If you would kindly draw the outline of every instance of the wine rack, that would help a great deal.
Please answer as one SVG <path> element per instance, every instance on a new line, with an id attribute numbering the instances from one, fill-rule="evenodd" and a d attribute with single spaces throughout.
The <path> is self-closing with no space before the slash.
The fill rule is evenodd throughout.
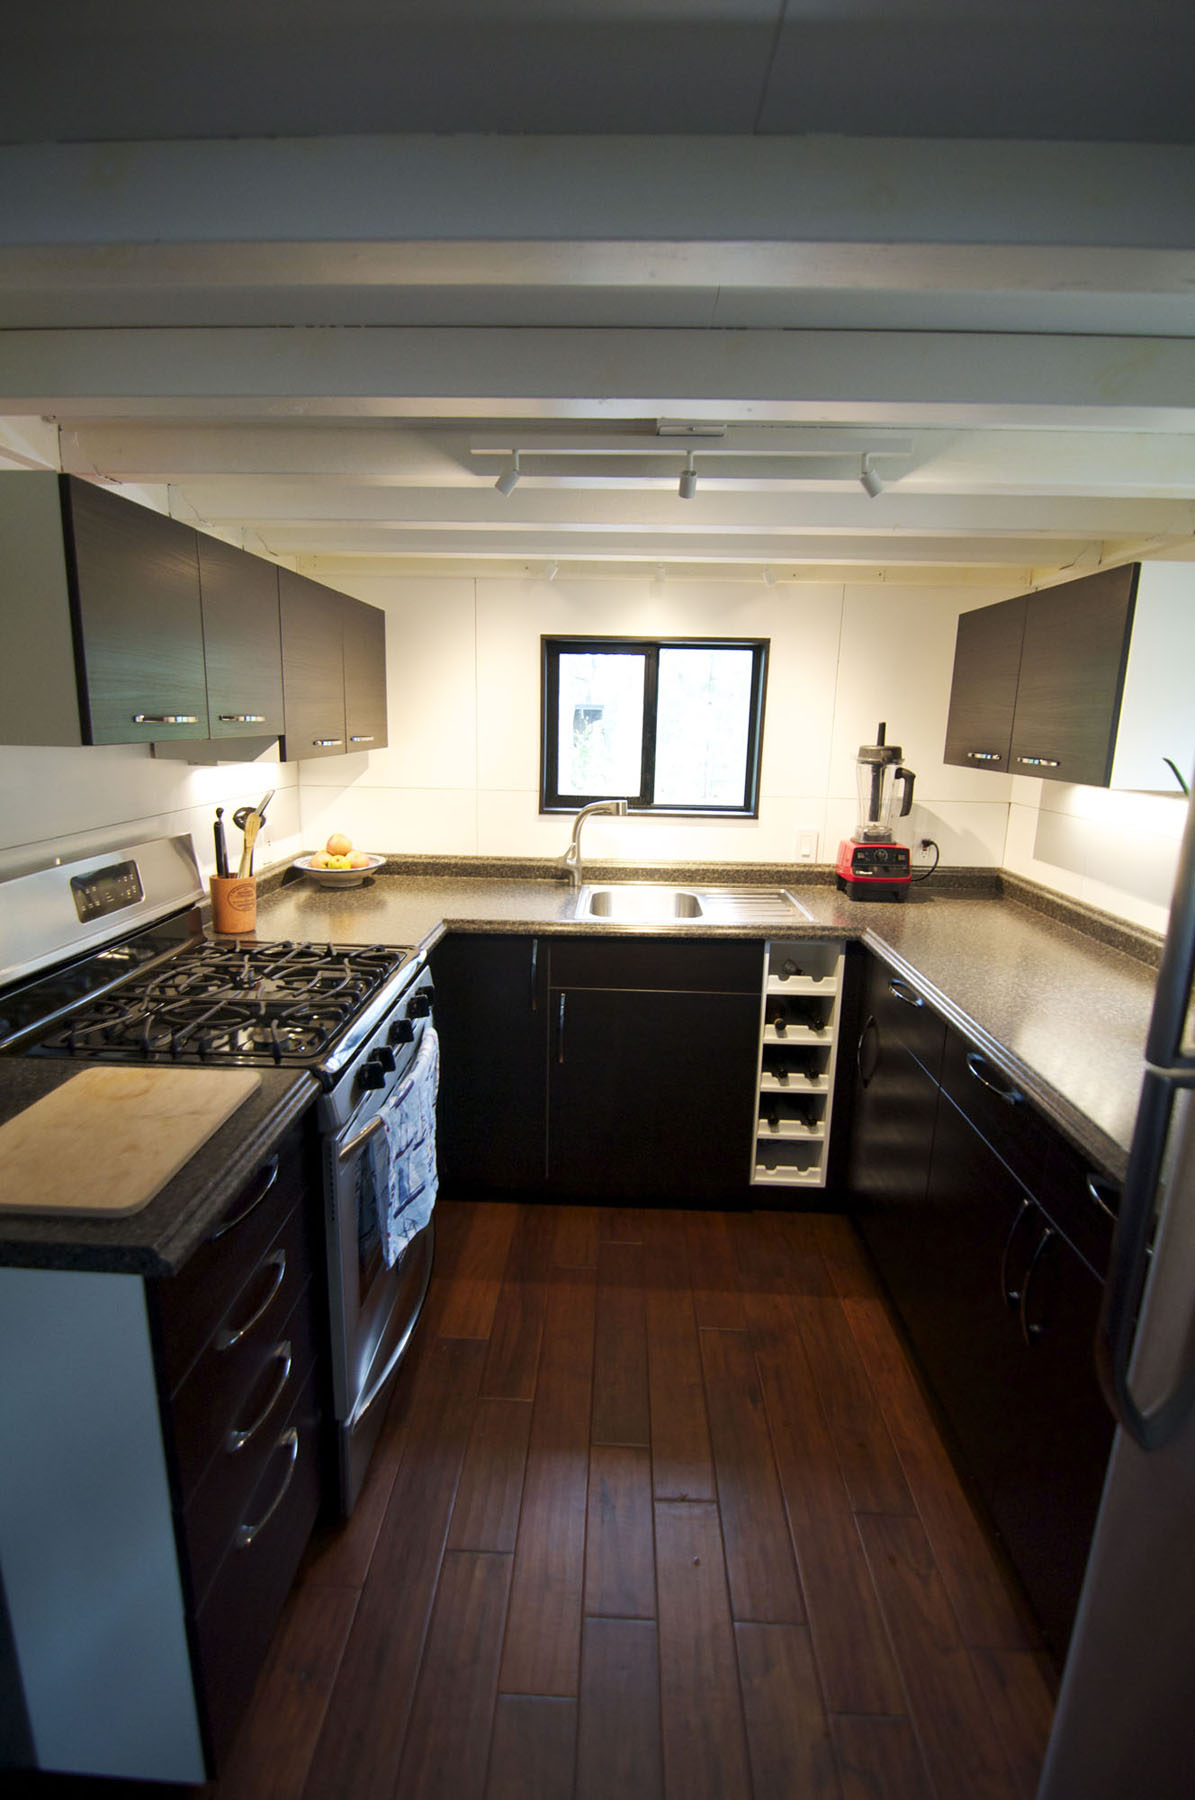
<path id="1" fill-rule="evenodd" d="M 823 1187 L 826 1180 L 826 1157 L 831 1111 L 843 965 L 843 944 L 839 941 L 768 942 L 766 952 L 762 1002 L 755 1133 L 751 1182 L 756 1186 Z"/>

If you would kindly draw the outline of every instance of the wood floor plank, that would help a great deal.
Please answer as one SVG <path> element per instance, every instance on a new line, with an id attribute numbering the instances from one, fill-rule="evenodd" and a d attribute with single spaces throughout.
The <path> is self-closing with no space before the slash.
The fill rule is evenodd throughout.
<path id="1" fill-rule="evenodd" d="M 974 1650 L 971 1655 L 979 1680 L 1005 1749 L 1021 1800 L 1034 1800 L 1053 1720 L 1054 1702 L 1039 1656 L 1029 1651 Z"/>
<path id="2" fill-rule="evenodd" d="M 676 1216 L 683 1221 L 695 1318 L 699 1327 L 743 1329 L 745 1322 L 738 1284 L 731 1232 L 725 1214 L 690 1211 Z"/>
<path id="3" fill-rule="evenodd" d="M 596 1266 L 600 1208 L 593 1205 L 567 1205 L 553 1208 L 554 1235 L 553 1240 L 553 1265 L 558 1268 L 580 1268 Z"/>
<path id="4" fill-rule="evenodd" d="M 482 1385 L 483 1395 L 520 1400 L 533 1399 L 543 1327 L 546 1287 L 553 1251 L 553 1223 L 550 1210 L 538 1205 L 520 1205 L 490 1330 L 490 1344 Z"/>
<path id="5" fill-rule="evenodd" d="M 598 1208 L 597 1227 L 599 1242 L 629 1243 L 642 1244 L 644 1236 L 643 1216 L 645 1209 L 626 1205 L 608 1205 Z"/>
<path id="6" fill-rule="evenodd" d="M 490 1765 L 484 1800 L 573 1800 L 578 1704 L 570 1699 L 499 1695 L 495 1709 Z"/>
<path id="7" fill-rule="evenodd" d="M 218 1782 L 220 1800 L 292 1800 L 301 1792 L 323 1723 L 339 1665 L 358 1602 L 358 1594 L 352 1590 L 313 1585 L 298 1587 L 291 1596 L 255 1692 L 251 1711 Z"/>
<path id="8" fill-rule="evenodd" d="M 665 1502 L 656 1504 L 656 1542 L 659 1625 L 660 1694 L 665 1794 L 668 1800 L 751 1800 L 751 1783 L 735 1647 L 717 1511 L 712 1505 Z"/>
<path id="9" fill-rule="evenodd" d="M 449 1552 L 444 1558 L 393 1800 L 483 1800 L 497 1685 L 497 1676 L 510 1575 L 510 1557 L 491 1553 Z"/>
<path id="10" fill-rule="evenodd" d="M 483 1204 L 474 1206 L 445 1277 L 439 1300 L 436 1322 L 437 1335 L 444 1337 L 489 1339 L 512 1236 L 520 1214 L 516 1205 Z"/>
<path id="11" fill-rule="evenodd" d="M 780 1482 L 787 1510 L 826 1703 L 832 1712 L 899 1713 L 904 1707 L 903 1692 L 839 1463 L 787 1296 L 753 1292 L 746 1300 L 753 1344 Z"/>
<path id="12" fill-rule="evenodd" d="M 837 1716 L 830 1721 L 843 1800 L 930 1800 L 934 1793 L 910 1720 L 904 1717 Z M 953 1789 L 939 1799 L 954 1800 Z"/>
<path id="13" fill-rule="evenodd" d="M 722 1529 L 733 1617 L 740 1621 L 804 1624 L 805 1614 L 756 1363 L 748 1333 L 704 1329 L 699 1333 Z"/>
<path id="14" fill-rule="evenodd" d="M 588 1615 L 604 1615 L 647 1620 L 655 1616 L 654 1539 L 650 1453 L 644 1449 L 615 1446 L 593 1446 L 590 1452 L 588 1512 L 585 1561 L 584 1611 Z"/>
<path id="15" fill-rule="evenodd" d="M 878 1297 L 844 1299 L 842 1304 L 872 1382 L 966 1643 L 971 1648 L 1036 1648 L 1039 1635 L 962 1486 L 885 1302 Z"/>
<path id="16" fill-rule="evenodd" d="M 923 1529 L 915 1518 L 868 1515 L 859 1519 L 860 1530 L 908 1696 L 910 1713 L 930 1775 L 938 1794 L 968 1800 L 1014 1800 L 1016 1788 L 1002 1744 L 966 1648 L 962 1644 L 947 1594 Z"/>
<path id="17" fill-rule="evenodd" d="M 516 1541 L 532 1412 L 530 1401 L 486 1398 L 479 1399 L 455 1501 L 447 1546 L 451 1550 L 513 1552 Z"/>
<path id="18" fill-rule="evenodd" d="M 807 1628 L 788 1625 L 737 1624 L 735 1632 L 750 1759 L 755 1795 L 795 1796 L 802 1800 L 839 1800 L 840 1792 L 831 1738 Z"/>
<path id="19" fill-rule="evenodd" d="M 698 1334 L 693 1307 L 683 1226 L 674 1212 L 657 1212 L 646 1217 L 643 1274 L 648 1361 L 651 1443 L 654 1493 L 657 1499 L 714 1500 L 715 1490 Z"/>
<path id="20" fill-rule="evenodd" d="M 348 1792 L 357 1800 L 391 1800 L 456 1488 L 470 1432 L 486 1346 L 469 1338 L 437 1340 L 422 1367 L 407 1424 L 408 1440 L 346 1647 L 304 1793 L 304 1800 L 340 1800 Z"/>
<path id="21" fill-rule="evenodd" d="M 597 1251 L 597 1284 L 591 1443 L 649 1446 L 650 1432 L 646 1331 L 642 1281 L 642 1245 L 635 1242 L 601 1241 Z"/>
<path id="22" fill-rule="evenodd" d="M 662 1800 L 663 1786 L 657 1631 L 653 1622 L 607 1618 L 587 1618 L 584 1625 L 575 1800 Z"/>
<path id="23" fill-rule="evenodd" d="M 502 1692 L 575 1697 L 578 1692 L 595 1305 L 595 1270 L 557 1270 L 549 1283 L 540 1366 L 533 1412 L 500 1684 Z"/>

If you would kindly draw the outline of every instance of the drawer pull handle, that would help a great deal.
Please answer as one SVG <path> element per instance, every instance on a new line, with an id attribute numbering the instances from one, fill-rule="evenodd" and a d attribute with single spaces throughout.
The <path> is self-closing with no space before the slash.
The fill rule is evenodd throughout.
<path id="1" fill-rule="evenodd" d="M 199 720 L 197 715 L 151 715 L 139 713 L 132 716 L 132 721 L 138 725 L 147 724 L 159 724 L 171 726 L 197 724 Z"/>
<path id="2" fill-rule="evenodd" d="M 231 1428 L 227 1435 L 225 1448 L 229 1454 L 235 1454 L 251 1441 L 263 1426 L 280 1399 L 288 1384 L 292 1366 L 292 1354 L 290 1341 L 283 1341 L 276 1346 L 268 1360 L 279 1362 L 280 1366 L 278 1379 L 258 1416 L 248 1425 L 242 1428 Z"/>
<path id="3" fill-rule="evenodd" d="M 889 992 L 896 998 L 905 1004 L 916 1009 L 923 1009 L 925 1005 L 925 999 L 899 977 L 891 977 L 888 982 Z"/>
<path id="4" fill-rule="evenodd" d="M 275 1155 L 262 1166 L 255 1179 L 256 1184 L 248 1200 L 238 1213 L 222 1222 L 210 1233 L 209 1241 L 214 1242 L 239 1226 L 260 1204 L 277 1180 L 279 1172 L 279 1158 Z"/>
<path id="5" fill-rule="evenodd" d="M 972 1051 L 966 1055 L 966 1065 L 973 1078 L 1007 1104 L 1011 1106 L 1022 1104 L 1025 1096 L 1015 1087 L 1006 1086 L 1000 1081 L 992 1076 L 988 1062 L 978 1051 Z"/>
<path id="6" fill-rule="evenodd" d="M 280 1247 L 264 1260 L 258 1267 L 263 1270 L 273 1265 L 274 1275 L 262 1300 L 247 1320 L 237 1328 L 225 1326 L 218 1334 L 216 1341 L 218 1350 L 227 1350 L 242 1340 L 259 1322 L 273 1302 L 283 1283 L 286 1271 L 286 1247 Z"/>
<path id="7" fill-rule="evenodd" d="M 1120 1193 L 1117 1184 L 1093 1173 L 1088 1173 L 1085 1183 L 1087 1192 L 1105 1214 L 1115 1220 L 1118 1214 Z"/>
<path id="8" fill-rule="evenodd" d="M 967 759 L 990 763 L 996 763 L 1002 761 L 1002 753 L 996 751 L 980 750 L 970 750 L 965 753 Z"/>
<path id="9" fill-rule="evenodd" d="M 343 741 L 341 738 L 318 738 L 312 741 L 313 747 L 322 748 L 328 748 L 340 746 Z"/>
<path id="10" fill-rule="evenodd" d="M 1031 767 L 1054 768 L 1060 767 L 1060 760 L 1037 756 L 1024 756 L 1018 755 L 1016 759 L 1020 764 Z"/>
<path id="11" fill-rule="evenodd" d="M 268 1523 L 281 1504 L 292 1480 L 298 1456 L 299 1446 L 299 1435 L 296 1428 L 292 1427 L 282 1433 L 278 1440 L 277 1449 L 289 1448 L 290 1455 L 280 1487 L 266 1510 L 254 1524 L 243 1523 L 236 1529 L 235 1544 L 237 1549 L 247 1549 Z"/>
<path id="12" fill-rule="evenodd" d="M 266 716 L 253 714 L 218 714 L 219 722 L 245 724 L 258 724 L 266 722 Z"/>
<path id="13" fill-rule="evenodd" d="M 873 1015 L 869 1015 L 860 1034 L 856 1051 L 856 1063 L 861 1084 L 864 1089 L 868 1087 L 875 1074 L 879 1059 L 879 1036 L 877 1023 Z M 865 1066 L 865 1046 L 871 1046 L 872 1053 Z"/>
<path id="14" fill-rule="evenodd" d="M 1033 1252 L 1023 1283 L 1018 1314 L 1020 1329 L 1024 1343 L 1032 1348 L 1041 1337 L 1045 1329 L 1044 1321 L 1030 1321 L 1028 1312 L 1030 1293 L 1033 1277 L 1044 1254 L 1053 1243 L 1057 1234 L 1052 1228 L 1046 1227 Z"/>
<path id="15" fill-rule="evenodd" d="M 1009 1281 L 1011 1256 L 1014 1242 L 1025 1219 L 1034 1210 L 1033 1203 L 1027 1198 L 1022 1198 L 1021 1204 L 1007 1235 L 1000 1266 L 1001 1295 L 1004 1302 L 1010 1309 L 1018 1306 L 1022 1298 L 1021 1288 L 1012 1288 Z"/>
<path id="16" fill-rule="evenodd" d="M 354 743 L 367 743 L 375 741 L 374 734 L 360 734 L 358 735 L 350 735 L 349 742 Z"/>

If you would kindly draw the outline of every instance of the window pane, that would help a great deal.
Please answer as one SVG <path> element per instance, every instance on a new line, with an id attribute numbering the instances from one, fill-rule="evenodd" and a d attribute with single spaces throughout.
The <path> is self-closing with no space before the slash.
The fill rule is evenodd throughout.
<path id="1" fill-rule="evenodd" d="M 654 804 L 678 806 L 743 806 L 750 718 L 753 654 L 748 648 L 661 648 L 659 657 L 658 708 Z"/>
<path id="2" fill-rule="evenodd" d="M 563 796 L 636 797 L 640 792 L 646 658 L 640 653 L 561 653 L 559 660 L 559 713 L 558 792 Z"/>

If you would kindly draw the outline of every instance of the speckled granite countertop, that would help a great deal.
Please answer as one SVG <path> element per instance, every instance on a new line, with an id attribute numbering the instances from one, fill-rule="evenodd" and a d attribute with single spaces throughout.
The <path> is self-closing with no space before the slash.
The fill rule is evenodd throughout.
<path id="1" fill-rule="evenodd" d="M 1123 1177 L 1141 1077 L 1141 1060 L 1155 981 L 1155 967 L 1122 949 L 1066 922 L 1066 908 L 1045 910 L 999 894 L 993 883 L 943 883 L 913 892 L 905 905 L 863 905 L 846 900 L 824 877 L 801 883 L 792 869 L 757 876 L 787 886 L 811 916 L 780 929 L 718 927 L 716 935 L 748 938 L 838 936 L 858 939 L 915 983 L 940 1010 L 1003 1067 L 1083 1153 L 1114 1178 Z M 708 937 L 712 929 L 700 922 L 647 930 L 572 920 L 573 894 L 548 872 L 471 874 L 415 872 L 395 862 L 357 888 L 333 891 L 276 870 L 261 883 L 257 937 L 432 947 L 446 931 Z M 316 1082 L 301 1071 L 264 1071 L 262 1088 L 143 1212 L 124 1220 L 98 1221 L 0 1214 L 0 1263 L 160 1274 L 176 1271 L 270 1143 L 316 1097 Z M 46 1058 L 0 1058 L 0 1123 L 78 1071 Z M 741 872 L 687 867 L 674 876 L 685 883 L 718 885 L 742 879 Z M 617 871 L 598 866 L 587 872 L 595 879 L 664 878 L 663 871 Z"/>

